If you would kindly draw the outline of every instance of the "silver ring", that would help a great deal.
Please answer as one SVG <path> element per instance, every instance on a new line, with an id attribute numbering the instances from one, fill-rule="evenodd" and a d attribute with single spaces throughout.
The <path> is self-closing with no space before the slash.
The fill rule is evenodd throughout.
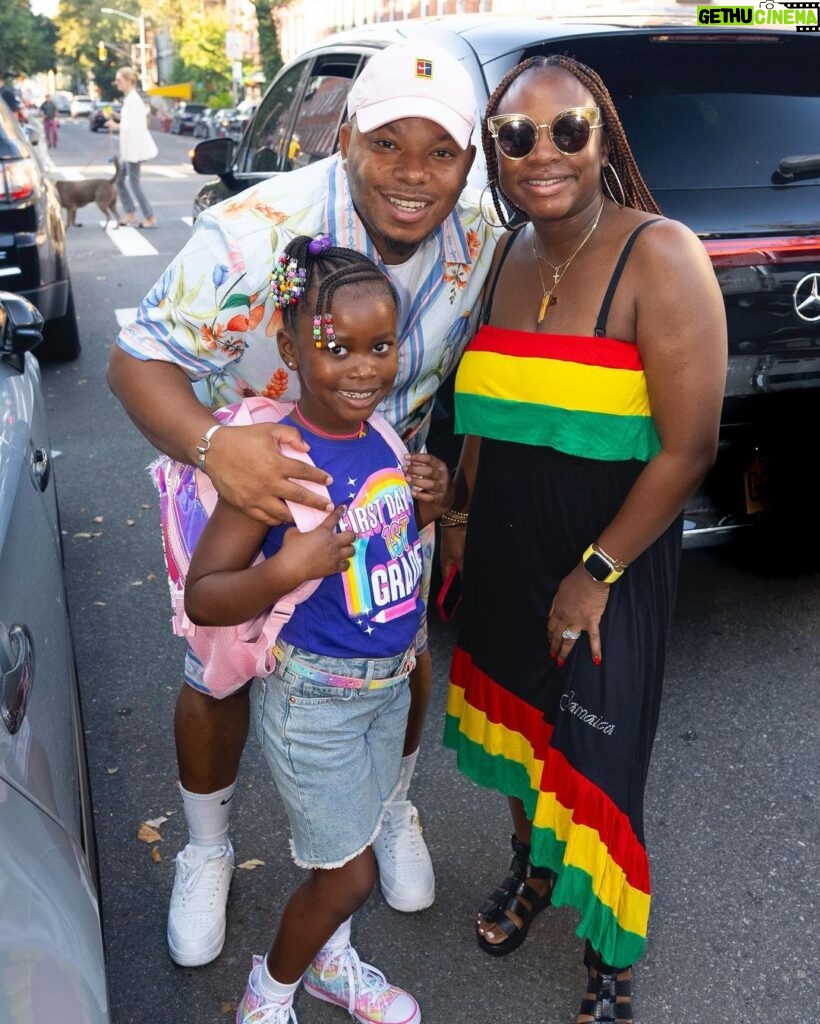
<path id="1" fill-rule="evenodd" d="M 563 639 L 568 640 L 576 641 L 581 636 L 581 632 L 576 632 L 568 627 L 563 630 L 561 635 Z"/>

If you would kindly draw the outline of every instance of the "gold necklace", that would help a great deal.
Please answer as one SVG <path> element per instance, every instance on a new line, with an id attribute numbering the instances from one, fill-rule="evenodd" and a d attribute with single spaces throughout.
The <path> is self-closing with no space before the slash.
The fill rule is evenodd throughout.
<path id="1" fill-rule="evenodd" d="M 532 235 L 532 248 L 543 291 L 543 298 L 540 306 L 537 321 L 538 325 L 542 322 L 549 307 L 556 304 L 558 300 L 554 295 L 555 290 L 574 259 L 589 240 L 599 223 L 604 206 L 603 198 L 599 209 L 589 230 L 573 253 L 562 263 L 555 265 L 539 254 L 537 247 L 537 238 L 534 228 Z M 540 264 L 542 261 L 554 270 L 552 288 L 548 290 L 545 284 Z"/>

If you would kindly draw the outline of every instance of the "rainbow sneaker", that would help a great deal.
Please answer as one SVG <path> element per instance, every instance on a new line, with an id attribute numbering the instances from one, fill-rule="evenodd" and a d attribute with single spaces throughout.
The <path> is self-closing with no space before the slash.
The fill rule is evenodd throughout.
<path id="1" fill-rule="evenodd" d="M 362 962 L 351 945 L 338 950 L 321 951 L 309 966 L 303 978 L 304 990 L 316 998 L 344 1007 L 361 1024 L 421 1024 L 420 1008 L 412 995 L 397 986 L 389 985 L 381 972 L 372 966 Z"/>
<path id="2" fill-rule="evenodd" d="M 262 957 L 254 954 L 252 971 L 249 976 L 245 993 L 237 1009 L 236 1024 L 298 1024 L 291 1002 L 286 1004 L 269 1002 L 254 989 L 254 976 L 262 962 Z"/>

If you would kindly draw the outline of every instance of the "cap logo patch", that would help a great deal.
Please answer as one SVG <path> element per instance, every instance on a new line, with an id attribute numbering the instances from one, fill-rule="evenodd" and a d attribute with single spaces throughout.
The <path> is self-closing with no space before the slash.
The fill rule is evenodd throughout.
<path id="1" fill-rule="evenodd" d="M 433 68 L 432 61 L 418 58 L 416 61 L 416 77 L 428 79 L 431 79 L 433 75 Z"/>

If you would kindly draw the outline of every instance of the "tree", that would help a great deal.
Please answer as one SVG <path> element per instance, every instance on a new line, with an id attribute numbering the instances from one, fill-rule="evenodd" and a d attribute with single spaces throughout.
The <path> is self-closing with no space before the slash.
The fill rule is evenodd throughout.
<path id="1" fill-rule="evenodd" d="M 56 67 L 56 34 L 54 26 L 50 19 L 32 13 L 29 0 L 3 0 L 0 4 L 0 73 L 7 73 L 11 76 L 22 74 L 30 75 Z"/>
<path id="2" fill-rule="evenodd" d="M 230 87 L 231 73 L 230 62 L 226 53 L 225 40 L 228 23 L 223 14 L 200 14 L 190 15 L 182 25 L 172 32 L 177 55 L 174 67 L 174 79 L 178 82 L 189 81 L 193 83 L 194 99 L 205 103 L 211 95 L 226 92 Z"/>
<path id="3" fill-rule="evenodd" d="M 288 0 L 254 0 L 257 17 L 259 42 L 262 68 L 267 85 L 271 82 L 283 64 L 276 28 L 272 15 L 272 11 L 275 7 L 284 6 Z"/>

